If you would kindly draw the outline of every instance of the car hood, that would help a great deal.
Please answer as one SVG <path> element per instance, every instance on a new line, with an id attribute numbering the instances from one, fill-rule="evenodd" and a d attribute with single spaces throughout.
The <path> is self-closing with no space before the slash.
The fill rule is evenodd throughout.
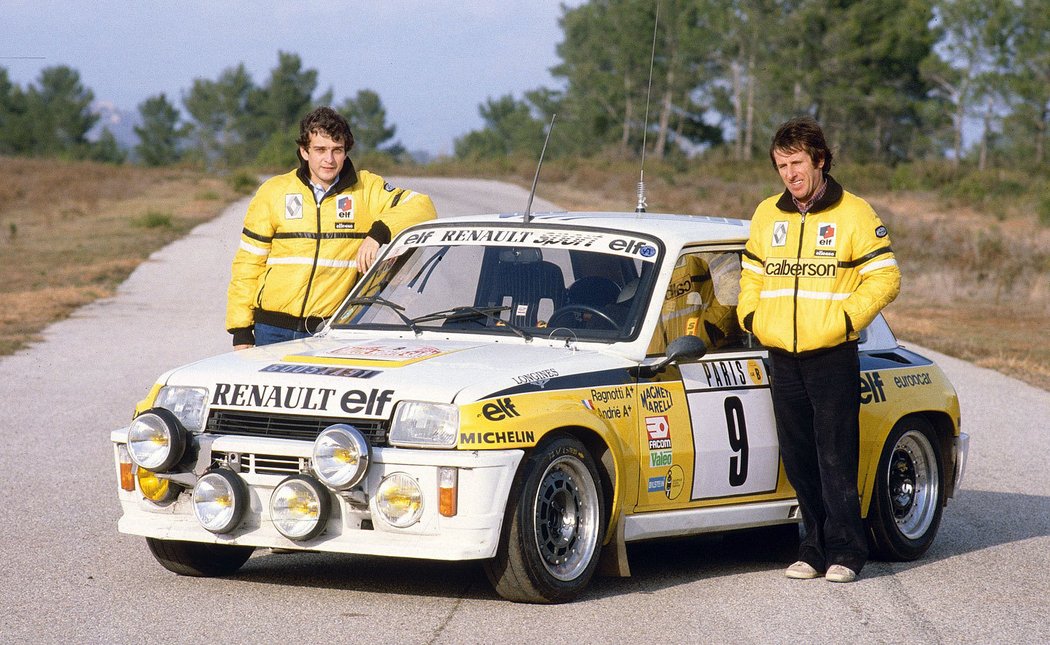
<path id="1" fill-rule="evenodd" d="M 577 380 L 576 375 L 610 370 L 618 373 L 622 383 L 623 371 L 634 363 L 621 356 L 597 350 L 554 344 L 508 342 L 504 343 L 417 339 L 369 339 L 316 337 L 225 354 L 193 363 L 167 373 L 160 381 L 166 385 L 207 387 L 209 406 L 227 409 L 254 409 L 278 413 L 375 418 L 389 418 L 395 403 L 404 399 L 464 404 L 502 394 L 542 389 L 553 383 L 564 387 Z"/>

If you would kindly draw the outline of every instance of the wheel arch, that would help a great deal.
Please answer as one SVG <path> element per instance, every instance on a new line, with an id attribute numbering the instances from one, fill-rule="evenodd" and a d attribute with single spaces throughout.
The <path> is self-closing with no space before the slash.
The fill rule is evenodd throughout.
<path id="1" fill-rule="evenodd" d="M 907 413 L 898 418 L 891 424 L 887 424 L 884 432 L 880 433 L 876 448 L 871 450 L 866 465 L 866 473 L 861 498 L 861 510 L 864 517 L 868 516 L 876 482 L 876 477 L 883 446 L 890 434 L 900 423 L 913 418 L 920 419 L 929 425 L 934 430 L 942 457 L 943 483 L 945 488 L 944 505 L 946 506 L 954 486 L 956 474 L 955 454 L 953 443 L 957 433 L 957 429 L 951 417 L 947 412 L 939 410 L 921 410 Z"/>
<path id="2" fill-rule="evenodd" d="M 558 436 L 571 436 L 582 443 L 595 461 L 595 466 L 598 472 L 603 493 L 603 504 L 609 523 L 606 528 L 606 542 L 609 539 L 614 522 L 614 509 L 619 509 L 621 502 L 621 492 L 617 484 L 619 480 L 618 472 L 622 467 L 623 454 L 594 429 L 576 425 L 568 425 L 552 429 L 544 434 L 530 452 L 540 448 Z"/>

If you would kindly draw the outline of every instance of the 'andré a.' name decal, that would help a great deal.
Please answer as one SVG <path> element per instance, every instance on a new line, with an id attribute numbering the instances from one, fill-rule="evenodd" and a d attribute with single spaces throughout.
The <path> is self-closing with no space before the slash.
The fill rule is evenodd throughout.
<path id="1" fill-rule="evenodd" d="M 354 389 L 343 391 L 331 388 L 224 383 L 217 383 L 211 404 L 226 407 L 251 407 L 296 410 L 309 410 L 326 411 L 338 404 L 338 409 L 349 414 L 382 415 L 386 406 L 393 400 L 394 391 L 377 389 L 365 390 Z"/>

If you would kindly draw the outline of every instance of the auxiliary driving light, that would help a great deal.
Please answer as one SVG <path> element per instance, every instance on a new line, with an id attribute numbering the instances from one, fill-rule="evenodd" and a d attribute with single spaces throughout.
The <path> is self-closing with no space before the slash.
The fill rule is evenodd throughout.
<path id="1" fill-rule="evenodd" d="M 371 447 L 362 433 L 352 426 L 344 424 L 336 424 L 328 427 L 318 435 L 313 447 L 312 462 L 314 472 L 323 484 L 334 490 L 346 490 L 359 483 L 366 473 L 371 457 Z"/>
<path id="2" fill-rule="evenodd" d="M 309 540 L 321 534 L 325 528 L 330 515 L 330 493 L 321 483 L 306 475 L 291 475 L 276 486 L 270 499 L 270 517 L 276 529 L 287 538 L 299 541 Z"/>
<path id="3" fill-rule="evenodd" d="M 390 525 L 397 528 L 406 528 L 417 522 L 422 514 L 423 506 L 423 495 L 419 483 L 412 477 L 405 473 L 398 472 L 390 475 L 383 479 L 379 486 L 375 495 L 375 507 L 381 517 Z"/>
<path id="4" fill-rule="evenodd" d="M 171 483 L 169 480 L 158 477 L 156 473 L 142 468 L 138 468 L 135 474 L 138 484 L 139 489 L 145 498 L 157 504 L 163 504 L 171 501 L 178 497 L 181 487 L 176 484 Z"/>
<path id="5" fill-rule="evenodd" d="M 192 507 L 199 522 L 206 530 L 219 534 L 228 533 L 239 525 L 249 505 L 249 493 L 246 485 L 242 479 L 232 471 L 224 468 L 209 470 L 197 482 L 192 493 Z"/>
<path id="6" fill-rule="evenodd" d="M 186 448 L 186 430 L 171 411 L 161 408 L 151 408 L 135 418 L 128 429 L 128 438 L 127 447 L 132 461 L 141 468 L 157 472 L 164 472 L 180 461 Z"/>

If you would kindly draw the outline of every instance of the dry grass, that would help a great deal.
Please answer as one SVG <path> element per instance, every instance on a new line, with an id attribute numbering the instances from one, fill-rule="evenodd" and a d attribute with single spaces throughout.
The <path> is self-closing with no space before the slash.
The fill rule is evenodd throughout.
<path id="1" fill-rule="evenodd" d="M 0 187 L 0 305 L 0 355 L 10 354 L 38 337 L 39 331 L 49 323 L 64 318 L 79 306 L 108 295 L 152 252 L 187 233 L 194 226 L 215 216 L 237 196 L 223 179 L 184 169 L 150 169 L 38 159 L 0 158 L 0 174 L 6 179 Z"/>
<path id="2" fill-rule="evenodd" d="M 0 357 L 32 341 L 43 327 L 94 299 L 107 296 L 150 253 L 218 214 L 237 194 L 225 180 L 183 169 L 146 169 L 95 164 L 0 158 L 0 170 L 7 179 L 0 190 Z M 1050 326 L 1050 231 L 1031 210 L 1005 201 L 993 213 L 919 192 L 859 190 L 875 207 L 891 229 L 905 280 L 900 298 L 887 309 L 887 319 L 902 338 L 1019 378 L 1050 391 L 1050 344 L 1040 334 Z M 748 218 L 759 200 L 780 190 L 779 180 L 766 165 L 719 162 L 691 168 L 647 162 L 646 177 L 649 212 L 685 212 Z M 639 163 L 631 159 L 597 161 L 564 159 L 545 162 L 541 175 L 541 195 L 569 209 L 634 210 Z M 517 158 L 484 165 L 451 161 L 424 167 L 380 167 L 370 160 L 362 165 L 387 173 L 485 177 L 512 181 L 529 188 L 535 171 L 535 159 Z M 847 189 L 856 182 L 844 174 Z"/>

